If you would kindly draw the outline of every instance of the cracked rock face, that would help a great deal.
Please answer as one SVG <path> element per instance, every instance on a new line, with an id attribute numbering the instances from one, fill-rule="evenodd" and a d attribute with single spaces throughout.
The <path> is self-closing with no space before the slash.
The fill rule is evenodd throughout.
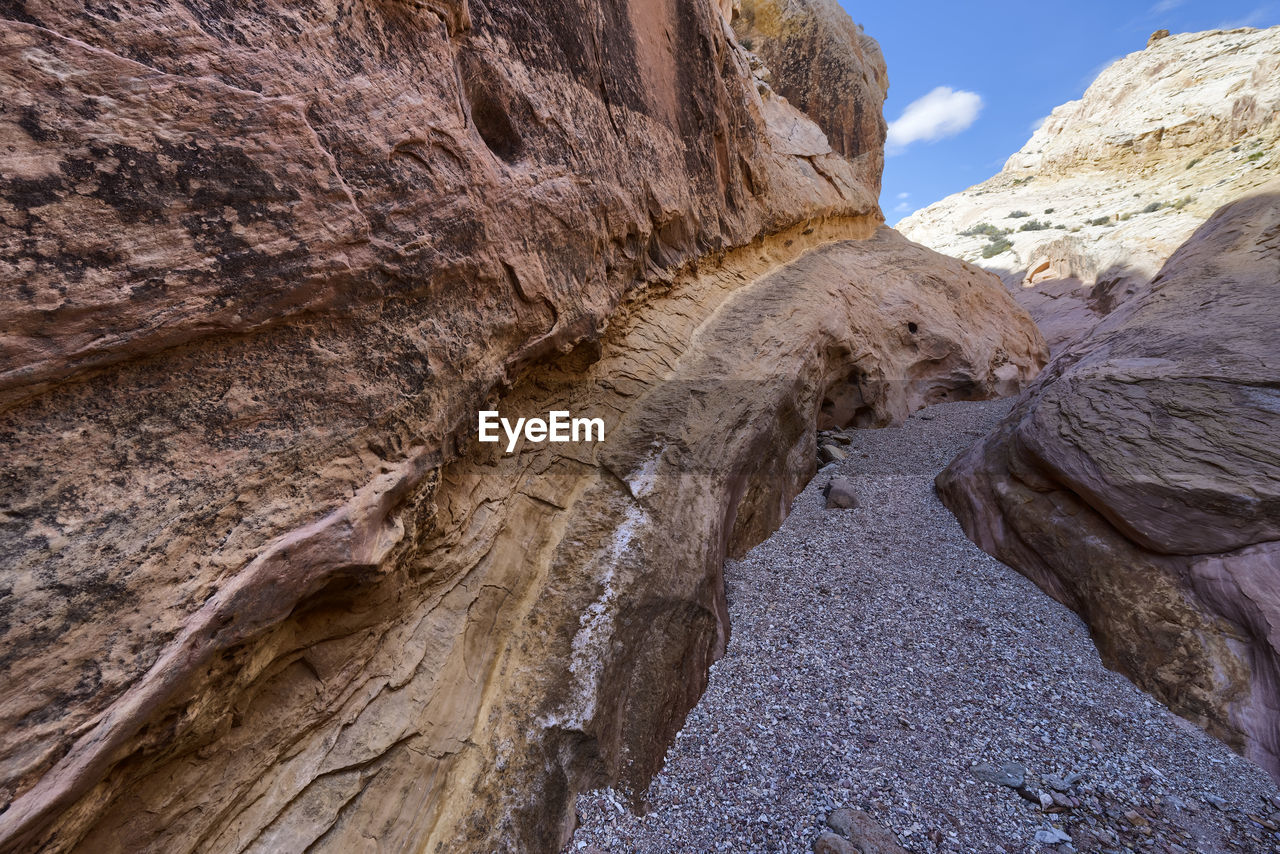
<path id="1" fill-rule="evenodd" d="M 978 545 L 1025 573 L 1086 620 L 1107 663 L 1280 778 L 1280 444 L 1280 356 L 1275 302 L 1280 274 L 1280 182 L 1217 211 L 1170 259 L 1146 290 L 1122 305 L 1053 361 L 994 434 L 959 456 L 937 480 L 940 493 Z"/>
<path id="2" fill-rule="evenodd" d="M 1156 39 L 1105 69 L 1079 100 L 1057 106 L 997 176 L 909 215 L 897 227 L 912 240 L 995 271 L 1038 322 L 1055 353 L 1148 283 L 1174 251 L 1218 208 L 1253 191 L 1280 175 L 1280 27 L 1180 34 Z M 984 255 L 989 247 L 1000 248 L 983 227 L 1007 231 L 1005 250 Z"/>
<path id="3" fill-rule="evenodd" d="M 886 129 L 880 102 L 872 94 L 889 86 L 879 44 L 862 30 L 835 0 L 735 0 L 732 26 L 741 44 L 758 55 L 766 68 L 762 70 L 770 87 L 810 117 L 824 131 L 833 149 L 863 166 L 878 190 L 883 161 L 883 148 L 872 140 L 883 140 Z"/>
<path id="4" fill-rule="evenodd" d="M 365 0 L 264 11 L 228 3 L 113 2 L 82 7 L 30 0 L 0 10 L 0 141 L 0 317 L 0 554 L 0 851 L 553 850 L 568 834 L 576 791 L 611 782 L 641 792 L 726 640 L 721 564 L 771 531 L 811 471 L 815 423 L 888 422 L 929 401 L 1011 393 L 1041 367 L 1043 340 L 990 274 L 933 254 L 885 229 L 875 201 L 882 133 L 874 128 L 851 162 L 831 150 L 821 129 L 784 100 L 759 89 L 720 4 Z M 527 446 L 509 456 L 473 436 L 479 408 L 532 416 L 561 408 L 607 421 L 605 443 Z M 884 95 L 880 59 L 870 53 L 859 97 L 878 106 Z"/>

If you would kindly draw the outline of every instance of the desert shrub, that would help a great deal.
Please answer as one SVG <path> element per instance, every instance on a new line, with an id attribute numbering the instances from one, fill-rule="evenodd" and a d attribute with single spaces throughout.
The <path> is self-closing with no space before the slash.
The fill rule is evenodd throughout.
<path id="1" fill-rule="evenodd" d="M 1165 203 L 1159 201 L 1150 203 L 1142 209 L 1141 213 L 1149 213 L 1157 211 L 1166 206 Z"/>
<path id="2" fill-rule="evenodd" d="M 1021 218 L 1031 216 L 1028 212 L 1020 210 L 1016 210 L 1008 214 L 1008 218 Z"/>
<path id="3" fill-rule="evenodd" d="M 1090 220 L 1085 224 L 1097 226 L 1105 225 L 1109 224 L 1111 220 L 1111 216 L 1103 216 Z"/>
<path id="4" fill-rule="evenodd" d="M 1051 207 L 1044 210 L 1044 214 L 1049 214 L 1053 213 L 1055 209 Z"/>
<path id="5" fill-rule="evenodd" d="M 1188 170 L 1192 168 L 1198 164 L 1203 159 L 1200 157 L 1196 157 L 1191 160 L 1187 165 L 1186 169 Z"/>
<path id="6" fill-rule="evenodd" d="M 1000 254 L 1012 248 L 1012 244 L 1004 237 L 1000 237 L 993 240 L 982 251 L 982 258 L 988 259 Z"/>
<path id="7" fill-rule="evenodd" d="M 1181 198 L 1172 203 L 1170 206 L 1176 210 L 1180 210 L 1185 207 L 1193 201 L 1193 197 L 1188 195 Z"/>
<path id="8" fill-rule="evenodd" d="M 1036 219 L 1032 219 L 1022 225 L 1018 230 L 1021 232 L 1044 230 L 1052 228 L 1052 225 L 1046 222 L 1042 222 Z"/>
<path id="9" fill-rule="evenodd" d="M 1008 230 L 1002 229 L 988 223 L 983 222 L 976 225 L 959 233 L 962 236 L 986 236 L 995 239 L 1003 236 L 1009 233 Z"/>
<path id="10" fill-rule="evenodd" d="M 1252 162 L 1258 160 L 1264 156 L 1264 152 L 1259 151 L 1249 155 L 1246 159 L 1247 162 Z"/>

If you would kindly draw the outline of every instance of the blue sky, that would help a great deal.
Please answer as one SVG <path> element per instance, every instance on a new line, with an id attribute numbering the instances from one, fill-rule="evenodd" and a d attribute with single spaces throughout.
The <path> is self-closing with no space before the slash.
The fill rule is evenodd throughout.
<path id="1" fill-rule="evenodd" d="M 1111 61 L 1145 46 L 1149 33 L 1164 27 L 1175 33 L 1231 26 L 1271 26 L 1280 24 L 1280 0 L 1074 0 L 1058 3 L 940 0 L 907 3 L 840 1 L 854 20 L 881 44 L 888 66 L 891 87 L 884 114 L 890 122 L 900 118 L 911 103 L 927 97 L 897 129 L 886 163 L 881 203 L 890 224 L 912 211 L 992 176 L 1029 137 L 1036 122 L 1060 103 L 1080 97 L 1087 85 Z M 931 142 L 927 137 L 933 132 L 944 136 Z"/>

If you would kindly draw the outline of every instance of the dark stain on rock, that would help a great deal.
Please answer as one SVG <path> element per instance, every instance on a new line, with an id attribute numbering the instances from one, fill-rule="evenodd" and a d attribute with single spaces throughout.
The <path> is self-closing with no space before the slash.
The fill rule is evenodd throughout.
<path id="1" fill-rule="evenodd" d="M 18 21 L 37 26 L 42 26 L 41 21 L 30 14 L 27 9 L 25 0 L 0 0 L 0 18 Z"/>
<path id="2" fill-rule="evenodd" d="M 58 140 L 58 134 L 43 127 L 39 120 L 39 114 L 34 106 L 23 106 L 20 110 L 20 116 L 17 122 L 18 126 L 37 142 L 49 142 Z"/>

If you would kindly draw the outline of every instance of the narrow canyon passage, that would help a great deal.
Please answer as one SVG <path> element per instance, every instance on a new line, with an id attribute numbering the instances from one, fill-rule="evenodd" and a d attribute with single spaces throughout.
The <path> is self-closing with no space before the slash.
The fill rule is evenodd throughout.
<path id="1" fill-rule="evenodd" d="M 733 635 L 726 653 L 649 792 L 649 815 L 634 817 L 616 792 L 591 793 L 579 799 L 580 826 L 567 850 L 590 852 L 810 852 L 831 811 L 846 807 L 865 810 L 912 852 L 1034 852 L 1039 851 L 1274 852 L 1280 836 L 1267 827 L 1280 809 L 1280 793 L 1263 772 L 1103 667 L 1082 623 L 1020 575 L 974 547 L 934 494 L 933 478 L 958 451 L 989 431 L 1010 406 L 999 402 L 942 404 L 918 413 L 901 427 L 847 432 L 849 458 L 822 470 L 798 498 L 781 530 L 726 570 Z M 822 489 L 835 473 L 855 481 L 861 506 L 853 510 L 825 510 Z M 983 778 L 981 764 L 1017 763 L 1025 778 L 1020 790 Z"/>

